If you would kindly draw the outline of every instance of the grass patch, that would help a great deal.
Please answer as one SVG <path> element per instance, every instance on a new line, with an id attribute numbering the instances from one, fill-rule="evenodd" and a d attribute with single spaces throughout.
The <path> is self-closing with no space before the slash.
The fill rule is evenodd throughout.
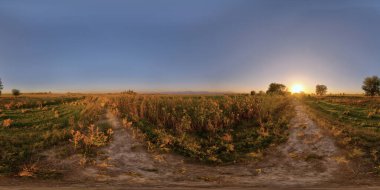
<path id="1" fill-rule="evenodd" d="M 46 97 L 41 96 L 37 97 L 1 98 L 0 106 L 1 110 L 0 121 L 0 175 L 10 175 L 17 174 L 28 177 L 30 175 L 40 178 L 55 178 L 62 175 L 51 171 L 50 168 L 40 168 L 36 164 L 40 159 L 44 159 L 45 156 L 40 153 L 55 147 L 60 158 L 76 153 L 82 153 L 88 160 L 91 156 L 95 156 L 97 148 L 106 145 L 111 138 L 112 131 L 110 124 L 104 119 L 105 109 L 100 103 L 101 97 L 66 96 L 58 97 L 60 96 Z"/>
<path id="2" fill-rule="evenodd" d="M 33 162 L 36 159 L 37 153 L 49 148 L 63 143 L 67 143 L 70 136 L 69 132 L 70 128 L 69 124 L 71 120 L 78 120 L 80 112 L 84 106 L 73 103 L 81 100 L 81 97 L 67 97 L 31 98 L 23 97 L 21 98 L 1 98 L 1 108 L 0 127 L 0 173 L 4 174 L 17 172 L 21 170 L 23 165 Z M 59 117 L 55 117 L 54 111 L 61 113 Z M 8 125 L 4 125 L 5 121 L 13 121 Z M 23 109 L 28 109 L 28 111 L 23 111 Z"/>
<path id="3" fill-rule="evenodd" d="M 345 96 L 339 97 L 335 96 L 329 97 L 316 97 L 310 96 L 303 98 L 303 102 L 309 107 L 315 121 L 322 126 L 327 127 L 338 140 L 338 144 L 348 150 L 349 150 L 348 156 L 352 159 L 360 158 L 364 163 L 376 171 L 380 164 L 380 118 L 377 109 L 379 105 L 379 98 L 359 97 L 353 97 Z"/>

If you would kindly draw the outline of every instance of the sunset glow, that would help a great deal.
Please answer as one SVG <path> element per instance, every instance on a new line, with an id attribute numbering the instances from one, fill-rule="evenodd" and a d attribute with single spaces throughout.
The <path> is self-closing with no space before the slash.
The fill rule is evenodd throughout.
<path id="1" fill-rule="evenodd" d="M 304 91 L 303 85 L 299 84 L 294 84 L 291 88 L 291 92 L 294 93 L 299 93 Z"/>

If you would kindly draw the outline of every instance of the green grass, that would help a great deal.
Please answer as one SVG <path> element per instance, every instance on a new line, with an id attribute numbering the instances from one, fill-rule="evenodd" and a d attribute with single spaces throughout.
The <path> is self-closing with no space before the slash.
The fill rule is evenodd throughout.
<path id="1" fill-rule="evenodd" d="M 85 106 L 71 103 L 80 100 L 83 98 L 64 97 L 32 98 L 22 97 L 24 98 L 0 98 L 2 111 L 0 118 L 0 173 L 4 174 L 17 172 L 25 164 L 34 162 L 40 152 L 56 145 L 67 144 L 70 137 L 70 120 L 77 121 L 81 111 Z M 20 102 L 24 105 L 7 109 L 3 105 L 11 103 L 16 104 Z M 3 126 L 3 120 L 10 119 L 14 122 L 8 127 Z M 56 112 L 60 113 L 58 117 L 56 116 Z M 28 111 L 22 111 L 26 109 Z"/>
<path id="2" fill-rule="evenodd" d="M 378 103 L 376 99 L 373 100 L 373 102 L 369 102 L 366 98 L 363 97 L 363 104 L 354 103 L 350 103 L 347 101 L 348 97 L 344 97 L 345 101 L 344 102 L 332 101 L 328 97 L 322 98 L 311 97 L 305 99 L 306 103 L 312 108 L 321 112 L 331 119 L 336 120 L 343 123 L 352 125 L 354 127 L 360 127 L 371 128 L 375 130 L 380 131 L 380 114 L 377 113 L 369 118 L 369 113 L 374 111 L 376 109 L 375 107 Z M 351 100 L 353 102 L 359 98 L 357 96 Z M 336 100 L 336 96 L 332 99 Z"/>
<path id="3" fill-rule="evenodd" d="M 303 98 L 303 102 L 309 107 L 316 121 L 324 125 L 334 133 L 338 140 L 338 144 L 340 145 L 350 152 L 350 151 L 359 150 L 364 152 L 362 158 L 363 164 L 366 164 L 374 170 L 380 173 L 380 124 L 379 99 L 377 98 L 362 97 L 336 96 L 316 97 L 311 96 Z M 374 113 L 369 115 L 370 112 Z"/>

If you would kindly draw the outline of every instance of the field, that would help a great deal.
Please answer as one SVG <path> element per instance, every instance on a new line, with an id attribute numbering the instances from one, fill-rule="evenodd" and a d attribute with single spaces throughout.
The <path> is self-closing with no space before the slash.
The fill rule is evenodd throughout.
<path id="1" fill-rule="evenodd" d="M 149 145 L 151 144 L 162 150 L 172 150 L 185 156 L 191 157 L 202 161 L 219 163 L 236 161 L 245 154 L 254 151 L 263 150 L 272 144 L 277 144 L 285 141 L 287 137 L 286 132 L 287 128 L 292 112 L 287 112 L 291 107 L 289 97 L 275 96 L 271 97 L 263 96 L 187 96 L 125 96 L 112 99 L 119 116 L 124 119 L 124 123 L 128 124 L 130 121 L 145 134 Z"/>
<path id="2" fill-rule="evenodd" d="M 303 100 L 310 108 L 315 117 L 315 120 L 320 123 L 321 126 L 325 126 L 330 129 L 340 145 L 350 150 L 349 157 L 354 158 L 362 158 L 362 161 L 375 172 L 380 172 L 380 103 L 380 99 L 375 97 L 351 96 L 336 96 L 316 97 L 312 97 L 304 97 Z"/>
<path id="3" fill-rule="evenodd" d="M 98 135 L 90 126 L 103 118 L 105 105 L 116 110 L 124 125 L 132 126 L 142 133 L 149 149 L 153 149 L 166 152 L 171 151 L 202 161 L 213 163 L 226 163 L 240 160 L 249 152 L 265 150 L 270 144 L 276 144 L 286 141 L 286 130 L 292 112 L 285 112 L 286 109 L 291 109 L 289 97 L 218 96 L 189 96 L 122 95 L 109 97 L 101 96 L 82 96 L 20 97 L 16 98 L 10 97 L 1 98 L 1 114 L 0 121 L 2 125 L 0 130 L 1 146 L 0 173 L 5 174 L 18 173 L 38 160 L 44 158 L 38 153 L 59 146 L 66 147 L 63 153 L 66 157 L 76 152 L 92 157 L 92 147 L 100 147 L 105 145 L 111 133 L 106 122 L 99 126 L 104 133 Z M 85 137 L 90 132 L 91 139 Z"/>
<path id="4" fill-rule="evenodd" d="M 217 184 L 230 184 L 229 179 L 235 179 L 235 185 L 242 181 L 252 185 L 296 185 L 304 183 L 319 184 L 323 182 L 342 183 L 348 176 L 355 183 L 365 178 L 376 177 L 380 171 L 380 99 L 361 96 L 302 96 L 280 95 L 142 95 L 125 93 L 127 94 L 37 95 L 26 95 L 19 97 L 1 97 L 0 136 L 0 175 L 5 179 L 38 179 L 59 180 L 69 183 L 84 183 L 113 182 L 135 184 L 156 184 L 160 181 L 165 184 L 191 183 L 204 185 Z"/>
<path id="5" fill-rule="evenodd" d="M 32 96 L 30 97 L 19 97 L 15 98 L 11 97 L 1 98 L 1 102 L 0 107 L 1 111 L 0 120 L 1 125 L 0 132 L 0 174 L 9 175 L 14 174 L 29 175 L 26 170 L 30 170 L 39 159 L 42 159 L 42 152 L 57 146 L 67 146 L 72 138 L 72 131 L 79 130 L 79 126 L 88 125 L 93 122 L 90 113 L 99 111 L 92 106 L 92 111 L 87 111 L 90 104 L 89 98 L 81 96 L 51 96 L 47 97 L 41 96 Z M 65 150 L 65 154 L 70 154 L 70 147 Z M 81 130 L 86 131 L 87 129 Z"/>

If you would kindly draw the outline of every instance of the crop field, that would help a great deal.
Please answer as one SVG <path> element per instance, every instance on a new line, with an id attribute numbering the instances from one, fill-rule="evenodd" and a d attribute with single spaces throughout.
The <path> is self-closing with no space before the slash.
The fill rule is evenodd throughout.
<path id="1" fill-rule="evenodd" d="M 236 161 L 245 154 L 254 151 L 262 150 L 273 144 L 277 144 L 285 141 L 287 137 L 286 132 L 289 121 L 292 115 L 291 106 L 289 97 L 277 96 L 270 97 L 264 96 L 154 96 L 124 96 L 114 98 L 112 101 L 120 117 L 124 118 L 124 125 L 133 124 L 145 134 L 149 144 L 164 150 L 172 150 L 183 155 L 203 161 L 218 163 Z"/>
<path id="2" fill-rule="evenodd" d="M 352 96 L 328 96 L 324 97 L 306 97 L 302 100 L 311 108 L 312 113 L 314 113 L 317 121 L 323 122 L 323 124 L 330 128 L 338 140 L 338 143 L 342 146 L 351 146 L 352 153 L 348 154 L 352 157 L 362 157 L 376 172 L 380 172 L 380 103 L 380 99 L 376 97 Z"/>
<path id="3" fill-rule="evenodd" d="M 8 175 L 21 172 L 42 157 L 38 153 L 56 146 L 64 146 L 68 144 L 72 138 L 72 131 L 78 129 L 78 125 L 87 125 L 91 121 L 88 117 L 89 112 L 85 112 L 90 102 L 83 97 L 77 96 L 53 96 L 49 97 L 39 96 L 34 96 L 28 97 L 27 96 L 14 98 L 1 98 L 0 109 L 0 148 L 0 174 Z M 29 175 L 24 173 L 19 174 Z M 92 112 L 96 111 L 95 108 Z"/>
<path id="4" fill-rule="evenodd" d="M 63 158 L 78 153 L 94 158 L 94 149 L 104 146 L 111 140 L 112 130 L 107 122 L 98 122 L 104 118 L 106 106 L 115 109 L 124 126 L 136 128 L 142 135 L 148 149 L 152 149 L 164 152 L 174 152 L 193 159 L 211 163 L 224 163 L 235 162 L 245 158 L 248 153 L 255 151 L 262 151 L 272 145 L 286 141 L 288 124 L 292 115 L 289 97 L 277 96 L 170 96 L 144 95 L 121 95 L 119 96 L 65 96 L 47 97 L 41 96 L 5 97 L 1 98 L 0 159 L 0 173 L 4 175 L 16 174 L 26 169 L 39 159 L 44 159 L 39 153 L 57 147 L 64 147 Z"/>
<path id="5" fill-rule="evenodd" d="M 117 181 L 121 183 L 141 184 L 135 180 L 155 180 L 174 184 L 178 182 L 209 184 L 229 183 L 225 176 L 256 185 L 266 184 L 276 177 L 283 179 L 275 182 L 280 185 L 295 185 L 300 182 L 317 183 L 331 179 L 325 176 L 337 175 L 336 181 L 349 176 L 353 179 L 360 179 L 380 175 L 380 114 L 379 99 L 359 96 L 264 95 L 164 95 L 125 93 L 119 94 L 46 95 L 25 95 L 17 97 L 1 96 L 0 135 L 0 178 L 59 180 L 70 183 L 96 183 L 106 181 Z M 286 180 L 290 176 L 292 180 Z"/>

